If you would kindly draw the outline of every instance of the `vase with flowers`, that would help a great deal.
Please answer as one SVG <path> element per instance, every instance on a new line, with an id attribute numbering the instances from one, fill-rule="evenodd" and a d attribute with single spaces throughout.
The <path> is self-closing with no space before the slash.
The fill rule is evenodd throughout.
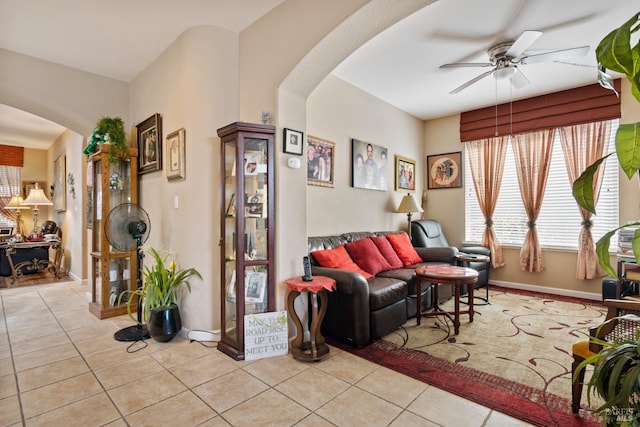
<path id="1" fill-rule="evenodd" d="M 133 316 L 131 305 L 135 295 L 138 301 L 142 301 L 142 321 L 146 322 L 150 335 L 154 340 L 163 342 L 170 341 L 180 332 L 182 326 L 178 302 L 182 290 L 191 291 L 190 278 L 194 276 L 202 279 L 201 274 L 194 268 L 178 269 L 174 261 L 167 262 L 168 256 L 162 256 L 159 251 L 154 248 L 149 248 L 148 252 L 154 260 L 150 266 L 144 266 L 143 277 L 143 283 L 140 289 L 126 291 L 118 297 L 120 302 L 124 295 L 129 295 L 127 303 L 127 310 L 130 318 L 137 323 L 137 319 Z"/>

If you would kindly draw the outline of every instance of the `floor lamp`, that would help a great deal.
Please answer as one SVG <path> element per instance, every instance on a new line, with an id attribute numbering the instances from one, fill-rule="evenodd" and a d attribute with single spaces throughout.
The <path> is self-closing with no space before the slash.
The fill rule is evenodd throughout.
<path id="1" fill-rule="evenodd" d="M 29 194 L 27 198 L 23 202 L 24 205 L 29 205 L 33 206 L 33 221 L 34 227 L 32 233 L 37 236 L 41 234 L 37 228 L 38 217 L 39 211 L 39 206 L 44 205 L 54 205 L 46 196 L 42 188 L 40 188 L 38 183 L 36 183 L 35 188 L 31 189 Z"/>
<path id="2" fill-rule="evenodd" d="M 400 205 L 396 211 L 398 213 L 407 213 L 408 221 L 408 235 L 411 240 L 411 221 L 412 213 L 416 212 L 419 213 L 424 211 L 418 204 L 416 200 L 412 194 L 408 193 L 408 194 L 404 196 L 400 204 Z"/>
<path id="3" fill-rule="evenodd" d="M 21 210 L 30 209 L 30 207 L 23 204 L 24 202 L 22 196 L 16 195 L 11 198 L 9 203 L 6 207 L 7 209 L 16 210 L 16 227 L 13 235 L 23 235 L 23 231 L 21 215 Z"/>

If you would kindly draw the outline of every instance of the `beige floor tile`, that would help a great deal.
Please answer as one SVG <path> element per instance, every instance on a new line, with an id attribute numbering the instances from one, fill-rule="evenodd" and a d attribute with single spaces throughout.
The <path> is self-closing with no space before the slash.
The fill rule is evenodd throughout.
<path id="1" fill-rule="evenodd" d="M 29 419 L 27 421 L 27 426 L 32 427 L 43 426 L 41 427 L 58 426 L 72 427 L 101 426 L 116 421 L 121 422 L 122 418 L 113 404 L 105 393 L 100 393 L 85 399 L 81 400 Z"/>
<path id="2" fill-rule="evenodd" d="M 42 323 L 27 327 L 21 327 L 17 329 L 9 327 L 9 335 L 12 344 L 36 339 L 49 336 L 55 334 L 65 333 L 58 323 L 51 323 Z"/>
<path id="3" fill-rule="evenodd" d="M 442 427 L 417 415 L 407 411 L 403 411 L 389 426 L 390 427 Z"/>
<path id="4" fill-rule="evenodd" d="M 12 351 L 15 357 L 32 352 L 45 350 L 49 348 L 65 344 L 70 343 L 68 336 L 62 330 L 61 332 L 48 335 L 29 340 L 24 340 L 17 342 L 12 342 Z"/>
<path id="5" fill-rule="evenodd" d="M 243 368 L 247 372 L 255 376 L 269 385 L 274 386 L 299 373 L 309 369 L 310 365 L 296 360 L 292 357 L 288 355 L 284 355 L 275 357 L 256 360 L 255 362 Z"/>
<path id="6" fill-rule="evenodd" d="M 108 348 L 88 354 L 84 354 L 83 357 L 92 370 L 96 371 L 103 368 L 112 367 L 115 369 L 120 366 L 125 366 L 131 361 L 136 359 L 144 355 L 149 355 L 150 353 L 147 348 L 143 347 L 147 344 L 142 342 L 134 343 L 130 343 L 135 349 L 140 348 L 140 351 L 131 352 L 119 348 L 122 343 L 117 343 L 114 339 L 114 345 L 118 346 L 117 350 L 113 348 Z"/>
<path id="7" fill-rule="evenodd" d="M 207 421 L 216 417 L 217 413 L 204 403 L 190 391 L 184 392 L 126 416 L 127 422 L 132 426 L 140 426 L 144 425 L 157 426 L 170 425 L 184 427 L 198 426 Z"/>
<path id="8" fill-rule="evenodd" d="M 405 408 L 421 393 L 427 388 L 427 384 L 396 372 L 386 368 L 380 368 L 358 382 L 356 386 L 401 407 Z"/>
<path id="9" fill-rule="evenodd" d="M 106 390 L 109 390 L 125 384 L 134 382 L 149 375 L 163 371 L 163 367 L 151 357 L 144 354 L 133 359 L 128 359 L 125 365 L 114 365 L 94 371 L 95 375 Z"/>
<path id="10" fill-rule="evenodd" d="M 78 353 L 75 347 L 70 343 L 48 348 L 47 351 L 39 351 L 25 354 L 17 358 L 14 358 L 15 368 L 17 372 L 21 372 L 25 370 L 48 364 L 54 362 L 78 356 Z"/>
<path id="11" fill-rule="evenodd" d="M 158 373 L 145 377 L 134 382 L 123 385 L 110 390 L 108 392 L 117 407 L 125 416 L 155 403 L 176 395 L 186 390 L 186 387 L 168 372 L 163 371 Z"/>
<path id="12" fill-rule="evenodd" d="M 7 357 L 0 357 L 0 376 L 11 375 L 13 375 L 14 372 L 13 367 L 13 362 L 10 356 L 10 355 Z"/>
<path id="13" fill-rule="evenodd" d="M 116 341 L 111 333 L 107 333 L 102 335 L 97 335 L 93 337 L 83 340 L 74 341 L 74 343 L 77 347 L 80 353 L 84 355 L 107 349 L 109 349 L 116 355 L 119 353 L 126 353 L 126 349 L 129 343 Z"/>
<path id="14" fill-rule="evenodd" d="M 196 342 L 192 342 L 190 343 L 188 339 L 176 337 L 171 341 L 167 343 L 157 343 L 159 347 L 159 350 L 152 353 L 152 357 L 158 361 L 163 366 L 167 368 L 171 368 L 185 363 L 190 361 L 195 360 L 210 354 L 213 350 L 203 346 Z"/>
<path id="15" fill-rule="evenodd" d="M 352 387 L 316 411 L 317 414 L 338 426 L 344 427 L 349 426 L 362 426 L 364 422 L 368 427 L 379 426 L 387 426 L 399 415 L 402 410 L 401 408 L 360 389 Z"/>
<path id="16" fill-rule="evenodd" d="M 90 314 L 96 322 L 90 321 L 89 323 L 85 322 L 81 322 L 81 326 L 70 330 L 69 328 L 63 326 L 71 340 L 74 342 L 89 339 L 96 336 L 109 335 L 113 335 L 118 330 L 113 323 L 106 321 L 102 322 Z"/>
<path id="17" fill-rule="evenodd" d="M 45 385 L 52 384 L 56 382 L 89 372 L 88 367 L 81 357 L 77 356 L 66 359 L 20 372 L 18 374 L 18 382 L 22 393 Z"/>
<path id="18" fill-rule="evenodd" d="M 0 400 L 0 425 L 7 426 L 16 425 L 20 425 L 21 421 L 20 402 L 19 404 L 18 395 L 16 395 L 5 398 Z"/>
<path id="19" fill-rule="evenodd" d="M 22 393 L 21 396 L 25 418 L 30 418 L 75 402 L 82 400 L 91 396 L 102 392 L 102 389 L 92 374 L 87 373 L 42 387 Z"/>
<path id="20" fill-rule="evenodd" d="M 270 389 L 223 413 L 222 416 L 232 425 L 238 427 L 249 426 L 251 427 L 260 425 L 267 426 L 291 426 L 302 419 L 309 414 L 308 410 L 273 389 Z"/>
<path id="21" fill-rule="evenodd" d="M 193 391 L 215 410 L 219 413 L 226 411 L 238 404 L 243 402 L 262 392 L 268 388 L 266 384 L 241 370 L 237 370 L 230 373 L 214 379 L 208 382 L 194 388 Z"/>
<path id="22" fill-rule="evenodd" d="M 305 417 L 299 422 L 295 424 L 295 427 L 331 427 L 335 425 L 317 415 L 312 413 Z"/>
<path id="23" fill-rule="evenodd" d="M 495 411 L 491 411 L 491 413 L 489 417 L 483 426 L 484 427 L 527 427 L 532 425 L 523 421 Z"/>
<path id="24" fill-rule="evenodd" d="M 211 354 L 196 360 L 190 361 L 174 367 L 169 370 L 186 385 L 192 388 L 238 369 L 235 365 L 225 360 L 218 356 Z"/>
<path id="25" fill-rule="evenodd" d="M 225 419 L 220 416 L 218 416 L 200 425 L 199 427 L 227 427 L 232 426 Z"/>
<path id="26" fill-rule="evenodd" d="M 333 348 L 330 353 L 330 357 L 313 366 L 350 384 L 354 384 L 380 367 L 372 363 L 361 358 L 345 352 L 333 352 Z"/>
<path id="27" fill-rule="evenodd" d="M 18 391 L 14 374 L 10 374 L 0 377 L 0 399 L 3 399 L 7 397 L 17 395 Z"/>
<path id="28" fill-rule="evenodd" d="M 310 368 L 274 387 L 279 391 L 307 408 L 313 411 L 317 409 L 335 397 L 349 388 L 349 384 L 324 372 L 314 368 Z"/>
<path id="29" fill-rule="evenodd" d="M 434 387 L 428 387 L 413 403 L 409 405 L 408 410 L 424 418 L 444 426 L 481 426 L 491 411 L 487 408 Z"/>

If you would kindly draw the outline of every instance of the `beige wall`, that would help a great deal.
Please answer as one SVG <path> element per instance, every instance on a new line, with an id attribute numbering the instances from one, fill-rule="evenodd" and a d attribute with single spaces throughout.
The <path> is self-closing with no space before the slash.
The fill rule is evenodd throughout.
<path id="1" fill-rule="evenodd" d="M 417 161 L 416 170 L 424 170 L 421 142 L 423 138 L 422 121 L 330 75 L 317 88 L 307 100 L 307 129 L 309 134 L 335 143 L 334 164 L 334 188 L 307 186 L 307 228 L 309 236 L 329 235 L 352 231 L 407 230 L 407 215 L 394 213 L 405 193 L 394 191 L 394 168 L 396 154 Z M 352 187 L 352 138 L 385 147 L 388 151 L 388 191 L 369 190 Z M 418 201 L 422 190 L 422 180 L 416 176 Z"/>
<path id="2" fill-rule="evenodd" d="M 44 183 L 44 189 L 47 195 L 50 183 L 48 173 L 48 158 L 46 150 L 30 149 L 25 149 L 24 156 L 24 165 L 21 172 L 21 177 L 23 184 L 26 182 L 35 182 Z M 24 209 L 21 213 L 25 229 L 25 232 L 30 232 L 33 228 L 33 215 L 31 210 Z M 39 224 L 44 220 L 50 218 L 54 208 L 48 206 L 41 206 L 38 217 Z M 24 197 L 28 196 L 27 193 Z"/>

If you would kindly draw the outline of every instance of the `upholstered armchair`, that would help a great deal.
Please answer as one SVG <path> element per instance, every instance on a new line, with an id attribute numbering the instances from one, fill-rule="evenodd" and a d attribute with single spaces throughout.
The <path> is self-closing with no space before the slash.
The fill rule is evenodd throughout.
<path id="1" fill-rule="evenodd" d="M 411 222 L 411 238 L 414 247 L 451 247 L 442 231 L 441 225 L 438 221 L 431 219 L 416 220 Z M 475 288 L 488 287 L 490 267 L 490 263 L 480 262 L 470 262 L 468 266 L 478 271 L 479 275 Z M 490 249 L 482 246 L 466 246 L 455 249 L 462 252 L 479 255 L 491 256 Z"/>

